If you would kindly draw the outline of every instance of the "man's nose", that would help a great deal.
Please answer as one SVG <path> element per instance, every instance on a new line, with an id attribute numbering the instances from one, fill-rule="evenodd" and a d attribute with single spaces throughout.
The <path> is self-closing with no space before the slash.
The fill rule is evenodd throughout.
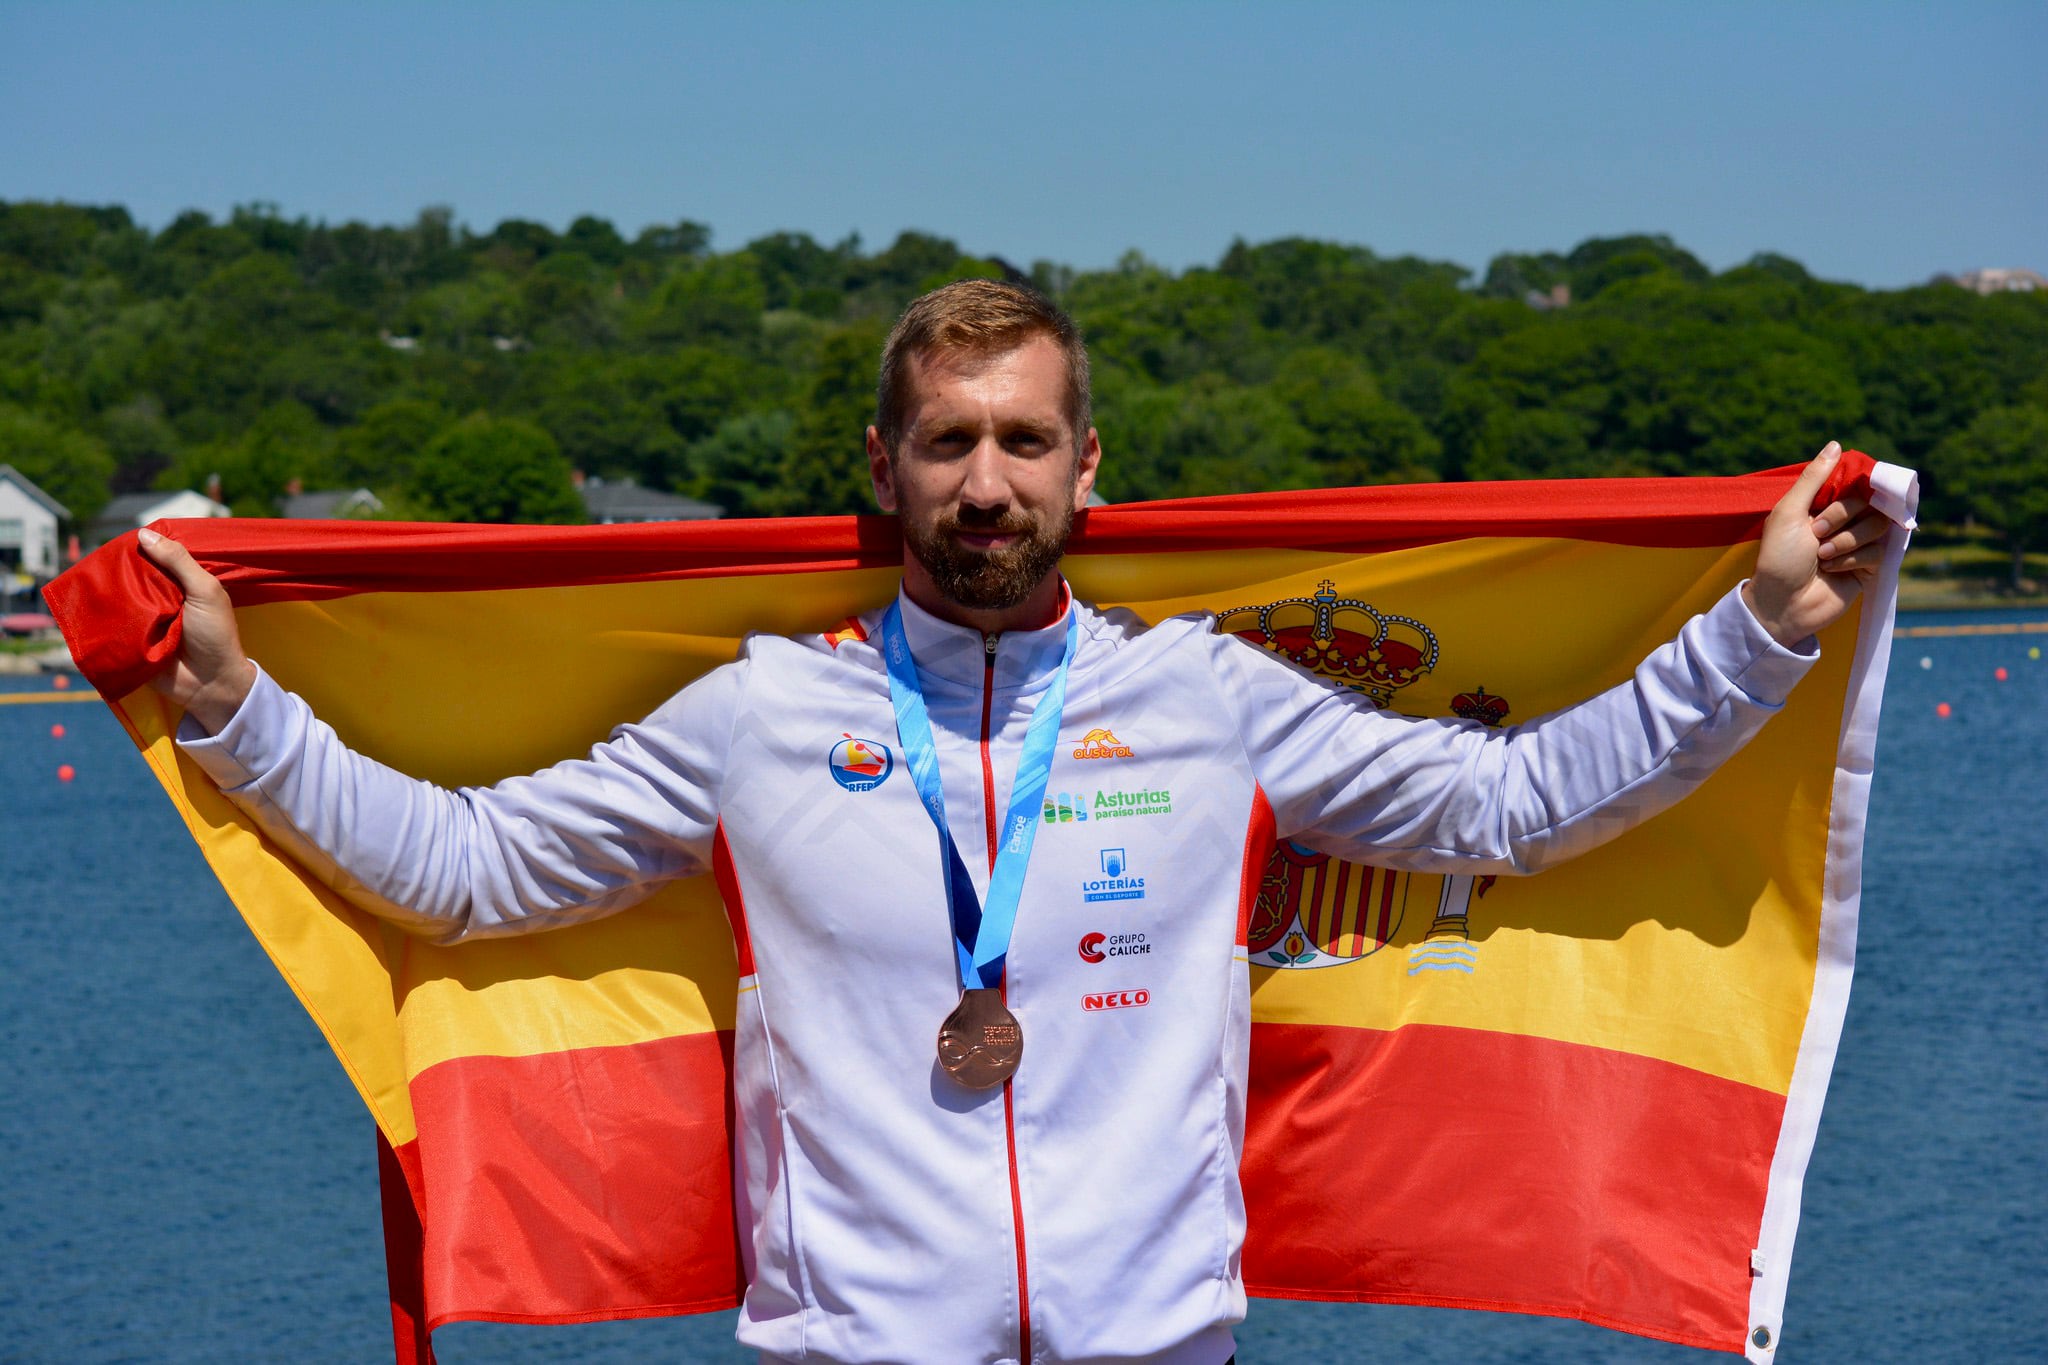
<path id="1" fill-rule="evenodd" d="M 961 493 L 962 501 L 969 505 L 989 509 L 1007 506 L 1012 496 L 1008 478 L 1008 455 L 994 435 L 983 437 L 968 455 Z"/>

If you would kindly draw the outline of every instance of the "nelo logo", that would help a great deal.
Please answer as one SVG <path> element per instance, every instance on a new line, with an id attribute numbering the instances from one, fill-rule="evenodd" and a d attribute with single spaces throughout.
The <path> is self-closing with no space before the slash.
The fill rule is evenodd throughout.
<path id="1" fill-rule="evenodd" d="M 1077 948 L 1081 959 L 1090 963 L 1101 963 L 1107 956 L 1100 950 L 1106 938 L 1104 934 L 1097 932 L 1091 932 L 1082 937 Z"/>
<path id="2" fill-rule="evenodd" d="M 1149 1004 L 1149 991 L 1143 989 L 1085 994 L 1083 998 L 1083 1010 L 1092 1012 L 1120 1008 L 1144 1006 Z"/>

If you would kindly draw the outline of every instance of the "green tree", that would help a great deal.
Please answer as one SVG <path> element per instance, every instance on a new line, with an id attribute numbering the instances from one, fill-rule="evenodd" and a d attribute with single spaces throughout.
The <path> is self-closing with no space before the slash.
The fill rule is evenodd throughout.
<path id="1" fill-rule="evenodd" d="M 0 462 L 9 464 L 68 509 L 74 526 L 85 524 L 106 504 L 115 464 L 105 445 L 86 432 L 62 426 L 38 414 L 8 405 L 0 405 Z"/>
<path id="2" fill-rule="evenodd" d="M 569 524 L 585 522 L 587 514 L 571 480 L 570 466 L 546 431 L 531 422 L 476 413 L 445 430 L 429 444 L 416 461 L 411 491 L 438 516 L 460 522 Z"/>
<path id="3" fill-rule="evenodd" d="M 2018 591 L 2024 578 L 2026 552 L 2048 545 L 2048 409 L 2030 404 L 1993 408 L 1979 414 L 1969 427 L 1942 442 L 1931 465 L 1945 496 L 1960 502 L 1976 520 L 2003 534 L 2011 554 L 2011 585 Z"/>

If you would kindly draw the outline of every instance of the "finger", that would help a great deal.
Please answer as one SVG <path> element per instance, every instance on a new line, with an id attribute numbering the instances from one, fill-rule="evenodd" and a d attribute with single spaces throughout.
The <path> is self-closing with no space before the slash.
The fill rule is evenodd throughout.
<path id="1" fill-rule="evenodd" d="M 1824 574 L 1873 572 L 1883 564 L 1885 545 L 1881 539 L 1858 546 L 1851 550 L 1826 557 L 1818 567 Z"/>
<path id="2" fill-rule="evenodd" d="M 1867 495 L 1850 493 L 1830 503 L 1814 515 L 1813 529 L 1815 534 L 1824 538 L 1833 534 L 1865 514 L 1871 508 Z"/>
<path id="3" fill-rule="evenodd" d="M 1790 505 L 1803 512 L 1810 509 L 1840 457 L 1841 448 L 1838 442 L 1830 441 L 1811 460 L 1782 500 L 1780 506 Z"/>
<path id="4" fill-rule="evenodd" d="M 138 534 L 138 544 L 146 558 L 169 575 L 188 598 L 204 598 L 221 589 L 218 580 L 199 565 L 184 546 L 172 537 L 144 528 Z"/>
<path id="5" fill-rule="evenodd" d="M 1867 512 L 1824 540 L 1817 550 L 1821 559 L 1830 559 L 1882 540 L 1892 523 L 1880 513 Z"/>

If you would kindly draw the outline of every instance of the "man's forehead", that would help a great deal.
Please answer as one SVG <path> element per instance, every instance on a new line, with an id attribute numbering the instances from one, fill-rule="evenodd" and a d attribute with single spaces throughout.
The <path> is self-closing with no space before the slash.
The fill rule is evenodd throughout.
<path id="1" fill-rule="evenodd" d="M 1052 338 L 1033 334 L 1008 347 L 981 348 L 949 347 L 918 353 L 910 364 L 907 407 L 914 423 L 926 414 L 922 411 L 935 401 L 947 406 L 963 400 L 978 407 L 991 400 L 1020 409 L 1043 407 L 1050 418 L 1063 416 L 1067 397 L 1067 378 L 1063 355 Z"/>

